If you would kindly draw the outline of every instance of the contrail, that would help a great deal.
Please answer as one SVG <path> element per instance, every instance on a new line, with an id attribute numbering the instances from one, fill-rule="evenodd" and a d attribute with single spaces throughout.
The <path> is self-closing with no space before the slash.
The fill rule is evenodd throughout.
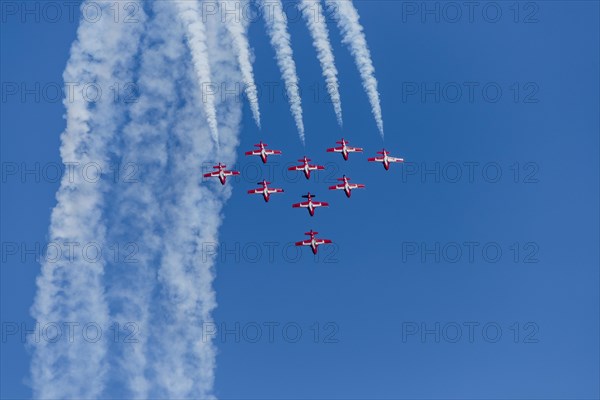
<path id="1" fill-rule="evenodd" d="M 161 287 L 158 312 L 154 321 L 156 328 L 156 341 L 153 372 L 158 387 L 157 397 L 178 398 L 212 398 L 216 352 L 212 336 L 205 333 L 212 331 L 212 311 L 216 306 L 216 298 L 212 283 L 214 276 L 214 249 L 218 240 L 217 235 L 222 219 L 222 206 L 232 193 L 230 184 L 223 187 L 217 182 L 205 182 L 201 175 L 204 167 L 211 166 L 218 160 L 231 166 L 234 161 L 242 110 L 240 104 L 233 99 L 220 96 L 215 103 L 220 120 L 220 146 L 218 150 L 209 144 L 210 131 L 202 125 L 203 116 L 198 114 L 194 106 L 200 100 L 197 93 L 184 85 L 180 94 L 185 104 L 176 111 L 171 134 L 174 145 L 171 149 L 169 168 L 169 197 L 163 208 L 166 223 L 163 233 L 163 249 L 158 275 Z M 229 34 L 226 27 L 213 15 L 206 20 L 208 50 L 213 67 L 213 77 L 218 86 L 225 84 L 230 87 L 241 79 Z"/>
<path id="2" fill-rule="evenodd" d="M 169 135 L 179 101 L 178 88 L 187 70 L 182 64 L 182 60 L 188 53 L 184 39 L 185 33 L 178 21 L 178 14 L 172 5 L 164 1 L 151 2 L 152 18 L 147 22 L 146 34 L 141 44 L 136 86 L 139 94 L 131 104 L 128 111 L 129 122 L 122 130 L 121 145 L 117 151 L 120 158 L 121 173 L 114 190 L 113 201 L 107 206 L 115 211 L 108 223 L 111 241 L 120 245 L 121 256 L 116 265 L 108 267 L 109 281 L 107 292 L 113 323 L 118 323 L 123 332 L 123 340 L 113 343 L 109 354 L 111 366 L 111 381 L 108 386 L 123 386 L 127 393 L 127 398 L 136 399 L 156 398 L 156 386 L 151 376 L 155 344 L 156 340 L 152 334 L 156 311 L 154 298 L 158 285 L 156 276 L 163 247 L 162 233 L 169 222 L 165 220 L 162 210 L 170 184 L 167 166 L 171 155 L 169 151 Z"/>
<path id="3" fill-rule="evenodd" d="M 224 5 L 229 13 L 233 9 L 235 9 L 235 14 L 228 18 L 226 25 L 228 31 L 231 36 L 237 57 L 244 86 L 244 89 L 250 105 L 254 120 L 260 129 L 261 124 L 257 89 L 254 78 L 250 47 L 247 36 L 248 24 L 247 20 L 241 11 L 249 4 L 248 0 L 225 0 Z"/>
<path id="4" fill-rule="evenodd" d="M 299 90 L 299 80 L 296 71 L 296 66 L 293 57 L 293 53 L 290 42 L 290 36 L 288 32 L 286 15 L 284 14 L 281 0 L 260 0 L 260 4 L 263 9 L 262 13 L 264 17 L 271 43 L 274 48 L 278 65 L 282 74 L 290 104 L 290 108 L 296 124 L 301 141 L 304 143 L 304 125 L 302 117 L 302 111 L 301 100 Z"/>
<path id="5" fill-rule="evenodd" d="M 198 86 L 202 94 L 200 101 L 204 106 L 204 110 L 211 133 L 213 139 L 215 143 L 219 144 L 219 139 L 216 108 L 214 104 L 215 100 L 214 97 L 215 87 L 213 82 L 206 43 L 206 30 L 203 22 L 198 0 L 188 0 L 186 1 L 175 1 L 180 17 L 183 22 L 187 32 L 188 43 L 192 56 L 195 71 L 197 76 Z"/>
<path id="6" fill-rule="evenodd" d="M 325 22 L 325 18 L 322 12 L 320 0 L 301 0 L 299 7 L 305 19 L 313 40 L 313 44 L 317 52 L 323 75 L 325 78 L 328 92 L 332 102 L 338 123 L 341 127 L 343 123 L 342 116 L 341 98 L 339 93 L 338 72 L 335 65 L 335 60 L 329 38 L 329 33 Z"/>
<path id="7" fill-rule="evenodd" d="M 111 18 L 111 3 L 97 3 L 105 17 L 93 22 L 82 20 L 63 77 L 65 82 L 88 86 L 93 84 L 104 93 L 95 92 L 93 103 L 81 90 L 75 90 L 65 101 L 67 126 L 61 137 L 61 156 L 64 163 L 70 163 L 72 173 L 65 174 L 57 194 L 57 204 L 52 212 L 49 234 L 50 242 L 60 247 L 68 243 L 76 249 L 66 256 L 64 252 L 50 262 L 46 256 L 37 281 L 38 290 L 31 312 L 40 330 L 53 324 L 64 330 L 67 323 L 80 334 L 60 336 L 55 342 L 33 335 L 28 338 L 33 350 L 31 371 L 34 398 L 98 398 L 104 391 L 108 366 L 106 361 L 107 345 L 106 336 L 94 342 L 98 329 L 108 332 L 109 312 L 104 293 L 103 279 L 105 263 L 103 259 L 89 258 L 81 247 L 92 245 L 102 248 L 106 241 L 106 227 L 103 221 L 103 206 L 107 183 L 96 175 L 90 176 L 88 166 L 94 165 L 93 171 L 110 171 L 108 147 L 123 119 L 113 111 L 115 106 L 109 88 L 117 83 L 131 82 L 130 71 L 142 28 L 143 15 L 138 15 L 140 23 L 122 23 Z M 86 326 L 92 326 L 87 335 L 82 335 Z"/>
<path id="8" fill-rule="evenodd" d="M 363 82 L 363 86 L 368 96 L 374 117 L 380 133 L 383 139 L 384 134 L 383 123 L 377 81 L 374 75 L 374 67 L 372 62 L 370 53 L 362 27 L 359 21 L 359 15 L 351 0 L 325 0 L 328 7 L 336 13 L 337 19 L 337 24 L 343 36 L 343 43 L 347 45 L 354 57 Z"/>

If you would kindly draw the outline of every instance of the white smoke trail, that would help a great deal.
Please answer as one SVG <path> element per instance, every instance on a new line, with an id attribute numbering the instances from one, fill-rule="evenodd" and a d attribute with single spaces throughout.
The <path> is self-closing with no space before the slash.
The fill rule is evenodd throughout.
<path id="1" fill-rule="evenodd" d="M 31 369 L 34 398 L 95 398 L 101 396 L 105 386 L 107 367 L 106 357 L 107 345 L 105 338 L 96 342 L 89 337 L 95 337 L 96 327 L 106 332 L 108 328 L 108 308 L 104 293 L 103 277 L 105 264 L 102 259 L 88 258 L 81 248 L 92 244 L 101 248 L 105 245 L 106 228 L 103 219 L 103 203 L 107 185 L 103 178 L 89 176 L 89 165 L 108 173 L 110 156 L 108 147 L 123 119 L 114 112 L 116 106 L 108 88 L 131 81 L 130 71 L 143 26 L 144 15 L 139 14 L 137 24 L 114 20 L 110 11 L 111 3 L 96 3 L 103 17 L 93 22 L 82 20 L 64 74 L 64 80 L 76 87 L 65 100 L 67 127 L 61 138 L 61 155 L 63 162 L 70 163 L 70 173 L 64 175 L 57 196 L 57 204 L 52 213 L 49 237 L 51 242 L 61 246 L 68 243 L 79 244 L 67 257 L 64 253 L 55 261 L 45 260 L 37 281 L 38 291 L 31 311 L 40 329 L 55 324 L 62 328 L 68 323 L 78 331 L 92 324 L 91 335 L 62 335 L 56 342 L 30 337 L 30 342 L 34 350 Z M 79 88 L 92 86 L 101 90 L 95 93 L 93 104 Z M 85 1 L 81 7 L 89 5 Z"/>
<path id="2" fill-rule="evenodd" d="M 275 51 L 277 62 L 281 72 L 286 88 L 287 95 L 289 100 L 291 112 L 295 121 L 301 141 L 304 143 L 304 125 L 302 117 L 302 113 L 301 99 L 299 91 L 299 80 L 297 74 L 287 26 L 287 18 L 284 12 L 281 0 L 260 0 L 260 4 L 263 9 L 262 11 L 270 38 L 271 43 Z"/>
<path id="3" fill-rule="evenodd" d="M 178 89 L 187 70 L 181 63 L 188 52 L 184 42 L 185 32 L 178 22 L 178 14 L 172 5 L 164 1 L 156 1 L 152 3 L 153 17 L 147 24 L 146 35 L 140 49 L 140 61 L 137 85 L 139 95 L 129 110 L 130 121 L 122 130 L 122 143 L 119 150 L 123 172 L 116 188 L 113 200 L 109 207 L 116 210 L 109 223 L 109 233 L 113 241 L 121 245 L 122 255 L 135 250 L 135 255 L 109 269 L 112 275 L 108 289 L 109 307 L 113 310 L 112 319 L 122 328 L 134 332 L 126 342 L 113 345 L 116 350 L 112 352 L 113 379 L 128 390 L 127 398 L 144 399 L 156 397 L 151 373 L 154 339 L 151 333 L 156 311 L 153 305 L 157 285 L 156 276 L 163 245 L 162 233 L 168 223 L 164 218 L 162 212 L 164 192 L 169 189 L 168 161 L 170 156 L 168 144 L 170 130 L 175 118 L 175 111 L 179 104 Z"/>
<path id="4" fill-rule="evenodd" d="M 170 398 L 211 398 L 214 376 L 216 350 L 212 342 L 212 337 L 207 337 L 204 330 L 212 321 L 211 312 L 216 306 L 216 299 L 212 284 L 214 277 L 214 256 L 209 250 L 216 246 L 218 229 L 221 223 L 222 206 L 231 194 L 231 180 L 224 188 L 217 182 L 204 182 L 201 171 L 219 160 L 231 166 L 235 159 L 235 151 L 241 116 L 241 107 L 239 103 L 224 96 L 215 98 L 220 124 L 221 143 L 218 150 L 207 144 L 210 132 L 202 124 L 203 115 L 198 115 L 194 106 L 198 100 L 197 93 L 184 85 L 182 93 L 185 105 L 178 110 L 172 132 L 170 175 L 167 181 L 174 183 L 169 188 L 169 201 L 164 205 L 165 220 L 170 222 L 164 227 L 163 240 L 164 249 L 158 275 L 162 287 L 159 312 L 155 321 L 160 328 L 155 334 L 156 339 L 154 369 L 159 396 Z M 207 19 L 207 42 L 214 78 L 219 87 L 225 83 L 230 89 L 241 79 L 234 50 L 226 27 L 213 16 Z"/>
<path id="5" fill-rule="evenodd" d="M 200 8 L 200 4 L 198 0 L 186 0 L 184 1 L 175 1 L 181 19 L 187 31 L 188 45 L 192 54 L 193 63 L 197 78 L 199 88 L 202 94 L 199 101 L 204 105 L 204 110 L 214 143 L 219 143 L 219 137 L 214 95 L 215 90 L 215 86 L 212 80 L 212 76 L 206 44 L 206 29 L 202 17 Z"/>
<path id="6" fill-rule="evenodd" d="M 257 88 L 254 78 L 250 47 L 247 36 L 248 25 L 248 21 L 242 12 L 249 4 L 248 0 L 225 0 L 223 4 L 227 12 L 236 11 L 227 20 L 226 26 L 233 42 L 242 77 L 245 92 L 250 104 L 254 120 L 259 128 L 261 127 Z"/>
<path id="7" fill-rule="evenodd" d="M 337 69 L 335 65 L 335 60 L 329 38 L 329 33 L 325 22 L 325 18 L 322 12 L 320 0 L 301 0 L 299 5 L 312 37 L 314 46 L 317 51 L 318 58 L 321 66 L 323 75 L 325 78 L 328 92 L 332 102 L 338 123 L 341 127 L 343 123 L 342 116 L 341 98 L 339 92 L 339 85 L 337 77 L 338 73 Z"/>
<path id="8" fill-rule="evenodd" d="M 374 75 L 374 68 L 369 50 L 363 29 L 359 21 L 359 15 L 351 0 L 325 0 L 330 10 L 336 13 L 337 24 L 342 34 L 343 39 L 343 43 L 347 45 L 354 57 L 363 82 L 363 86 L 367 94 L 377 126 L 382 137 L 384 136 L 383 122 L 380 103 L 380 98 L 377 86 L 377 81 Z"/>

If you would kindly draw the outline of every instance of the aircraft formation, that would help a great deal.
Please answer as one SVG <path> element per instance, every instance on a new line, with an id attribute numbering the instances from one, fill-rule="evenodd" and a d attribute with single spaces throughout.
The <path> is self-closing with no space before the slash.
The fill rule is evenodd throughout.
<path id="1" fill-rule="evenodd" d="M 306 208 L 312 218 L 315 214 L 316 208 L 330 206 L 328 202 L 313 201 L 314 195 L 309 192 L 301 197 L 307 200 L 292 204 L 292 208 Z M 283 154 L 280 150 L 267 149 L 268 145 L 261 141 L 253 146 L 257 149 L 245 152 L 245 156 L 258 156 L 265 165 L 269 156 Z M 303 172 L 306 179 L 310 181 L 311 171 L 324 170 L 325 166 L 311 164 L 311 159 L 305 156 L 298 160 L 301 164 L 287 168 L 291 171 Z M 240 175 L 239 171 L 227 170 L 226 165 L 219 163 L 212 168 L 216 170 L 202 175 L 206 178 L 219 178 L 222 185 L 226 185 L 227 177 Z M 328 239 L 316 238 L 318 232 L 311 230 L 305 233 L 309 238 L 295 243 L 296 246 L 309 246 L 316 256 L 319 245 L 333 243 Z M 342 190 L 349 199 L 353 190 L 366 188 L 364 184 L 350 183 L 350 178 L 343 174 L 342 178 L 338 178 L 339 184 L 330 186 L 328 190 Z M 363 148 L 348 146 L 349 142 L 343 138 L 335 143 L 340 146 L 328 148 L 326 152 L 340 153 L 345 161 L 348 161 L 350 153 L 363 152 Z M 391 163 L 399 163 L 404 162 L 404 158 L 393 157 L 387 150 L 383 149 L 374 157 L 368 158 L 368 162 L 378 162 L 382 164 L 386 171 L 390 168 Z M 266 180 L 257 183 L 260 187 L 248 190 L 247 194 L 261 194 L 265 202 L 269 202 L 271 195 L 284 192 L 282 188 L 271 188 Z"/>

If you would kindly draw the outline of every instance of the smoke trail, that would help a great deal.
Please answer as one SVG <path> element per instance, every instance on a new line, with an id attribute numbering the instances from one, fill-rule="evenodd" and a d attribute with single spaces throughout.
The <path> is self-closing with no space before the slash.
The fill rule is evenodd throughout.
<path id="1" fill-rule="evenodd" d="M 198 0 L 188 0 L 184 1 L 175 1 L 180 17 L 183 22 L 187 32 L 188 43 L 192 56 L 194 67 L 197 77 L 198 85 L 202 95 L 199 101 L 204 105 L 204 110 L 214 142 L 218 144 L 219 140 L 216 111 L 214 103 L 214 98 L 215 86 L 213 82 L 206 44 L 206 30 L 202 18 Z"/>
<path id="2" fill-rule="evenodd" d="M 263 13 L 271 43 L 274 48 L 278 65 L 282 74 L 290 104 L 290 108 L 298 130 L 301 141 L 304 143 L 304 126 L 302 116 L 302 111 L 301 100 L 299 92 L 299 80 L 296 71 L 296 67 L 293 58 L 293 53 L 290 42 L 290 37 L 287 27 L 287 18 L 283 11 L 281 0 L 260 0 L 260 4 L 263 9 Z"/>
<path id="3" fill-rule="evenodd" d="M 69 60 L 63 77 L 66 82 L 103 89 L 104 95 L 97 91 L 93 103 L 82 90 L 73 90 L 65 101 L 67 126 L 61 137 L 61 156 L 64 163 L 69 163 L 70 173 L 64 175 L 57 193 L 57 204 L 53 210 L 49 230 L 50 242 L 61 246 L 69 243 L 76 249 L 67 256 L 63 254 L 53 261 L 45 258 L 37 282 L 38 290 L 31 312 L 39 327 L 67 324 L 77 329 L 83 329 L 91 323 L 93 327 L 89 336 L 94 337 L 99 327 L 105 333 L 108 329 L 108 308 L 104 293 L 103 280 L 105 261 L 88 258 L 81 248 L 92 244 L 101 248 L 105 243 L 106 228 L 103 219 L 103 204 L 108 182 L 96 175 L 90 177 L 88 166 L 107 172 L 109 159 L 108 146 L 123 119 L 114 112 L 115 104 L 109 90 L 113 85 L 131 81 L 130 70 L 143 26 L 143 15 L 138 15 L 137 23 L 115 22 L 111 16 L 111 3 L 97 3 L 103 17 L 93 22 L 82 20 L 77 33 L 77 39 L 72 46 Z M 85 335 L 62 335 L 56 341 L 42 340 L 34 336 L 29 338 L 33 351 L 31 371 L 34 396 L 46 398 L 98 398 L 104 390 L 107 370 L 106 354 L 107 346 L 106 340 L 86 340 Z"/>
<path id="4" fill-rule="evenodd" d="M 354 57 L 363 82 L 363 86 L 368 96 L 374 117 L 380 133 L 383 139 L 384 131 L 377 81 L 374 75 L 374 69 L 370 54 L 363 29 L 359 21 L 359 15 L 351 0 L 325 0 L 328 7 L 336 13 L 337 24 L 343 36 L 343 43 L 349 47 Z"/>
<path id="5" fill-rule="evenodd" d="M 156 0 L 152 5 L 152 16 L 147 25 L 146 35 L 140 49 L 140 61 L 137 84 L 139 96 L 129 109 L 129 122 L 122 131 L 122 142 L 118 153 L 123 172 L 114 191 L 113 200 L 108 208 L 115 210 L 110 219 L 108 231 L 112 241 L 121 245 L 122 254 L 128 254 L 135 250 L 134 256 L 109 267 L 108 298 L 113 320 L 124 330 L 122 337 L 130 337 L 112 345 L 113 350 L 110 355 L 112 386 L 124 386 L 128 392 L 126 397 L 138 399 L 154 398 L 156 389 L 151 377 L 155 339 L 151 333 L 156 313 L 154 293 L 157 289 L 156 275 L 162 252 L 162 233 L 168 224 L 163 215 L 164 200 L 170 184 L 167 168 L 168 161 L 171 156 L 168 146 L 169 135 L 179 101 L 178 87 L 184 77 L 185 68 L 182 61 L 188 53 L 184 40 L 185 36 L 184 30 L 178 22 L 178 15 L 171 3 Z"/>
<path id="6" fill-rule="evenodd" d="M 246 95 L 249 101 L 254 119 L 260 129 L 260 114 L 258 100 L 257 88 L 255 83 L 250 49 L 247 37 L 248 22 L 242 14 L 241 10 L 246 8 L 249 0 L 225 0 L 224 5 L 230 13 L 233 5 L 236 14 L 227 19 L 226 27 L 232 39 L 240 69 L 245 90 Z"/>
<path id="7" fill-rule="evenodd" d="M 230 165 L 235 161 L 235 151 L 241 116 L 241 106 L 233 99 L 229 100 L 224 96 L 217 97 L 216 105 L 220 123 L 220 145 L 219 149 L 207 145 L 210 132 L 201 123 L 203 116 L 197 113 L 194 106 L 198 101 L 197 94 L 184 85 L 180 94 L 185 103 L 176 113 L 170 146 L 169 177 L 169 200 L 164 205 L 165 220 L 169 223 L 164 227 L 162 256 L 158 276 L 161 285 L 160 308 L 154 324 L 161 329 L 155 333 L 156 341 L 153 370 L 158 388 L 157 396 L 172 398 L 211 398 L 213 384 L 216 352 L 211 336 L 207 336 L 205 329 L 212 324 L 211 312 L 217 305 L 212 283 L 214 276 L 214 248 L 217 242 L 217 234 L 221 221 L 222 206 L 231 194 L 231 182 L 224 187 L 217 182 L 204 182 L 200 172 L 218 160 Z M 219 88 L 223 83 L 230 87 L 241 80 L 227 28 L 213 16 L 207 19 L 207 42 L 214 78 Z"/>
<path id="8" fill-rule="evenodd" d="M 342 112 L 341 101 L 337 76 L 338 72 L 335 65 L 335 61 L 324 16 L 321 9 L 321 4 L 319 0 L 301 0 L 299 7 L 306 21 L 313 40 L 313 44 L 317 52 L 318 58 L 321 65 L 323 75 L 325 78 L 328 92 L 332 101 L 338 124 L 342 127 Z"/>

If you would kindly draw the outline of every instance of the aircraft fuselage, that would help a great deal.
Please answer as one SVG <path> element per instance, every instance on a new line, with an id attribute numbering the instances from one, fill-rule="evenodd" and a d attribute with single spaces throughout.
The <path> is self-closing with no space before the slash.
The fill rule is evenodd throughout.
<path id="1" fill-rule="evenodd" d="M 313 254 L 315 254 L 316 255 L 318 251 L 318 244 L 317 244 L 315 239 L 313 238 L 311 241 L 311 246 L 310 246 L 312 250 Z"/>
<path id="2" fill-rule="evenodd" d="M 351 190 L 348 183 L 345 183 L 344 190 L 345 193 L 348 198 L 352 197 L 351 196 Z"/>
<path id="3" fill-rule="evenodd" d="M 304 174 L 306 178 L 306 179 L 310 179 L 311 171 L 308 164 L 305 164 L 304 169 Z"/>

